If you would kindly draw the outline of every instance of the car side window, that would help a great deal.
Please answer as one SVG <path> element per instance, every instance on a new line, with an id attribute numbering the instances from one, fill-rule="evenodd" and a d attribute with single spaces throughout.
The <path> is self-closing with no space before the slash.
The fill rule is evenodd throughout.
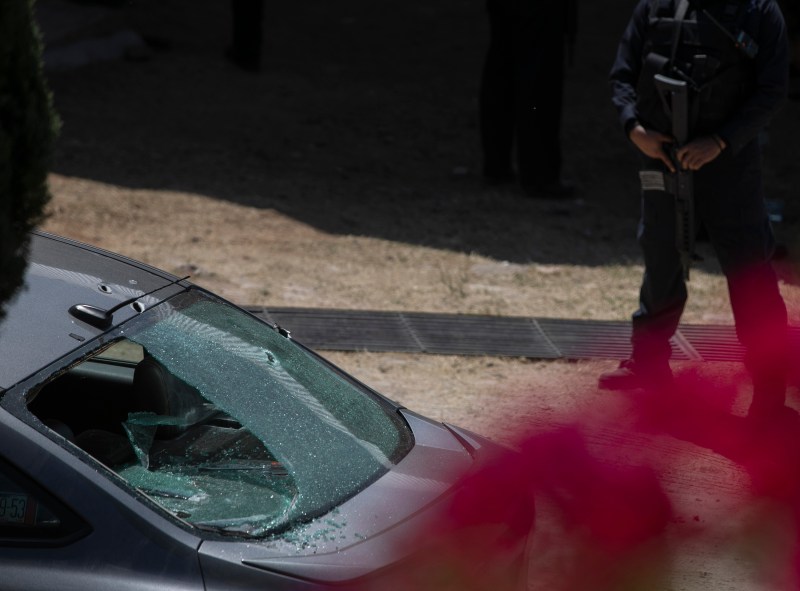
<path id="1" fill-rule="evenodd" d="M 0 460 L 0 545 L 6 546 L 33 545 L 64 545 L 88 533 L 88 527 L 76 514 L 30 479 L 6 462 Z"/>

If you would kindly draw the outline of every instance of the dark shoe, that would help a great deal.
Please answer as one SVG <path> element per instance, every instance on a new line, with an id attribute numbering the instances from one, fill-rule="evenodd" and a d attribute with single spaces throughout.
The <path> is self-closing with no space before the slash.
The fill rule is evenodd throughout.
<path id="1" fill-rule="evenodd" d="M 528 196 L 534 198 L 569 198 L 575 195 L 575 185 L 561 181 L 554 181 L 543 185 L 524 185 L 523 189 Z"/>
<path id="2" fill-rule="evenodd" d="M 261 66 L 260 61 L 260 57 L 255 55 L 245 55 L 237 51 L 233 47 L 229 47 L 225 53 L 225 58 L 230 62 L 242 70 L 251 73 L 256 73 L 260 72 Z"/>
<path id="3" fill-rule="evenodd" d="M 788 408 L 785 406 L 787 383 L 785 371 L 779 368 L 770 371 L 754 372 L 753 379 L 753 394 L 751 404 L 748 411 L 748 417 L 755 419 L 767 419 L 772 416 L 781 414 Z"/>
<path id="4" fill-rule="evenodd" d="M 782 261 L 788 258 L 789 254 L 788 248 L 785 244 L 781 243 L 777 243 L 774 248 L 771 259 L 777 261 Z"/>
<path id="5" fill-rule="evenodd" d="M 789 407 L 777 405 L 771 408 L 751 406 L 746 417 L 746 424 L 760 436 L 775 436 L 776 433 L 787 432 L 791 433 L 791 439 L 795 439 L 794 435 L 800 427 L 800 417 L 797 411 Z"/>
<path id="6" fill-rule="evenodd" d="M 673 384 L 673 377 L 668 365 L 664 366 L 642 368 L 642 364 L 629 359 L 621 362 L 616 370 L 601 374 L 598 383 L 599 388 L 610 390 L 624 390 L 647 389 L 654 390 L 667 389 Z"/>
<path id="7" fill-rule="evenodd" d="M 500 173 L 484 173 L 483 178 L 484 184 L 490 187 L 494 187 L 512 184 L 512 183 L 516 182 L 516 175 L 512 170 Z"/>

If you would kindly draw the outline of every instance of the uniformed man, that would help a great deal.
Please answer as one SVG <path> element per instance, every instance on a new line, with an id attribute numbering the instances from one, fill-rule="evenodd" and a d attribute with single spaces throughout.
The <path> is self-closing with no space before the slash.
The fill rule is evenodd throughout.
<path id="1" fill-rule="evenodd" d="M 645 264 L 638 309 L 633 315 L 632 356 L 616 370 L 600 376 L 600 387 L 610 389 L 663 388 L 671 385 L 670 340 L 677 328 L 687 297 L 684 270 L 674 236 L 677 228 L 674 172 L 678 167 L 693 174 L 694 209 L 697 225 L 704 225 L 727 280 L 738 338 L 746 350 L 746 364 L 753 378 L 754 396 L 750 411 L 754 416 L 768 415 L 784 406 L 786 383 L 787 314 L 770 261 L 774 240 L 765 205 L 761 182 L 759 133 L 788 94 L 788 44 L 784 20 L 775 0 L 640 0 L 622 37 L 610 76 L 613 98 L 624 132 L 643 157 L 642 213 L 638 233 Z M 689 140 L 679 147 L 672 136 L 669 98 L 656 90 L 655 75 L 685 83 L 689 93 Z"/>

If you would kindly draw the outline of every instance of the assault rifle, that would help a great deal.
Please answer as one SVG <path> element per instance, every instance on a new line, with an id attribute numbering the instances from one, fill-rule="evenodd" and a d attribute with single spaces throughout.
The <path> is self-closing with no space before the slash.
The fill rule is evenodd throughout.
<path id="1" fill-rule="evenodd" d="M 693 183 L 692 172 L 681 168 L 676 151 L 689 140 L 689 87 L 686 81 L 676 79 L 657 73 L 654 78 L 656 87 L 666 111 L 671 117 L 672 135 L 675 141 L 671 146 L 669 152 L 675 171 L 667 188 L 675 196 L 676 222 L 676 246 L 680 255 L 684 278 L 688 280 L 692 260 L 694 256 L 695 238 Z"/>

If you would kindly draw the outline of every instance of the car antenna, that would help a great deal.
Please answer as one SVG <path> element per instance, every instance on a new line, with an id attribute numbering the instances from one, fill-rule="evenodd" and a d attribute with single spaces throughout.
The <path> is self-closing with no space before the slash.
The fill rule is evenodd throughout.
<path id="1" fill-rule="evenodd" d="M 70 307 L 69 312 L 72 316 L 97 328 L 106 329 L 110 326 L 113 319 L 114 312 L 140 299 L 167 287 L 174 285 L 192 276 L 188 275 L 174 280 L 165 285 L 156 288 L 152 290 L 123 301 L 107 310 L 99 307 L 87 304 L 77 304 Z"/>

